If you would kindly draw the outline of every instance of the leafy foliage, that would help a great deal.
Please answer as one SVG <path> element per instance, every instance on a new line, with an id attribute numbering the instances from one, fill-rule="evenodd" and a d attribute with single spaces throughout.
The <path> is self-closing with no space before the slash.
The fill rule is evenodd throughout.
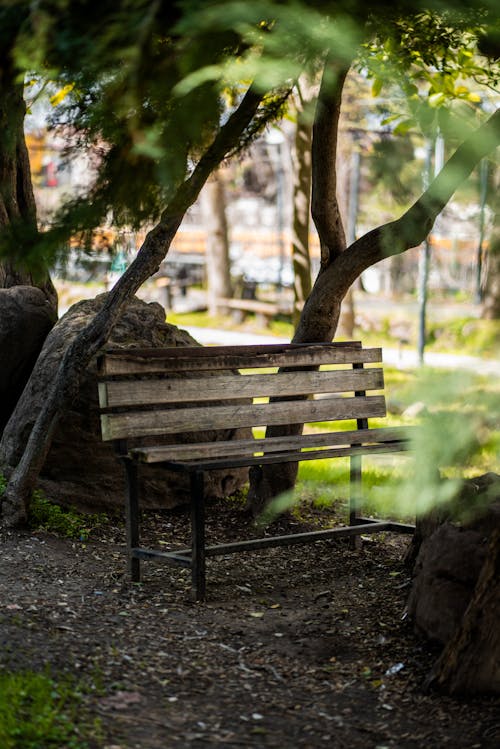
<path id="1" fill-rule="evenodd" d="M 385 485 L 379 488 L 377 496 L 380 503 L 394 503 L 406 513 L 424 514 L 433 508 L 452 504 L 460 494 L 464 478 L 475 475 L 479 472 L 495 470 L 500 444 L 497 427 L 499 415 L 498 383 L 494 382 L 478 388 L 478 378 L 466 372 L 437 373 L 430 370 L 421 372 L 412 386 L 406 389 L 405 398 L 409 403 L 422 403 L 419 427 L 412 432 L 412 445 L 414 469 L 394 491 Z M 481 508 L 469 504 L 466 509 L 469 514 L 477 513 Z M 486 502 L 493 498 L 486 495 L 480 500 Z"/>
<path id="2" fill-rule="evenodd" d="M 67 509 L 55 504 L 45 497 L 42 491 L 36 490 L 33 494 L 30 505 L 29 526 L 32 530 L 44 530 L 58 535 L 62 537 L 76 539 L 83 541 L 87 540 L 92 532 L 102 525 L 108 518 L 103 514 L 83 514 L 71 509 Z M 0 472 L 0 498 L 7 485 L 7 479 Z"/>
<path id="3" fill-rule="evenodd" d="M 33 529 L 40 529 L 51 532 L 63 537 L 77 539 L 83 541 L 87 540 L 92 531 L 99 527 L 107 519 L 104 514 L 83 515 L 72 509 L 65 509 L 51 502 L 39 491 L 35 491 L 30 506 L 29 526 Z"/>
<path id="4" fill-rule="evenodd" d="M 465 4 L 459 0 L 427 3 L 431 10 L 423 10 L 421 2 L 379 3 L 375 12 L 363 1 L 330 0 L 244 3 L 240 0 L 179 0 L 175 4 L 158 0 L 102 0 L 97 14 L 91 0 L 43 0 L 37 3 L 0 1 L 0 17 L 6 49 L 14 49 L 19 74 L 52 81 L 52 126 L 62 128 L 72 141 L 66 157 L 72 160 L 75 149 L 86 149 L 96 177 L 86 191 L 65 203 L 49 230 L 38 235 L 32 226 L 11 225 L 1 233 L 0 252 L 35 269 L 51 264 L 58 252 L 66 252 L 69 236 L 89 237 L 88 232 L 110 219 L 115 226 L 137 227 L 157 221 L 250 83 L 266 95 L 255 119 L 227 153 L 245 148 L 268 121 L 279 116 L 292 86 L 302 73 L 318 71 L 328 55 L 336 68 L 348 67 L 364 48 L 359 65 L 371 71 L 374 93 L 379 93 L 389 80 L 397 82 L 410 107 L 395 114 L 400 132 L 416 124 L 425 130 L 447 123 L 454 128 L 463 118 L 450 120 L 445 106 L 452 99 L 476 113 L 478 93 L 464 83 L 466 77 L 489 85 L 498 79 L 498 65 L 476 55 L 481 41 L 481 51 L 495 49 L 495 14 L 489 0 Z"/>
<path id="5" fill-rule="evenodd" d="M 365 46 L 359 62 L 373 78 L 372 92 L 376 97 L 388 89 L 396 100 L 394 85 L 399 89 L 399 112 L 389 112 L 384 124 L 395 123 L 394 131 L 401 135 L 415 128 L 427 135 L 435 134 L 437 129 L 454 138 L 463 138 L 476 123 L 487 100 L 489 88 L 495 89 L 500 81 L 500 58 L 494 51 L 491 58 L 484 55 L 484 40 L 497 32 L 498 16 L 485 5 L 479 10 L 466 10 L 433 12 L 425 10 L 396 19 L 391 24 L 373 21 L 373 35 Z"/>

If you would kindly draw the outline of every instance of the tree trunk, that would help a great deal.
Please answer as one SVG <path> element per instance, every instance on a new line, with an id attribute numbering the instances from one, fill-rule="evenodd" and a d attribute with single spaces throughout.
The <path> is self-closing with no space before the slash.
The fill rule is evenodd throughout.
<path id="1" fill-rule="evenodd" d="M 428 685 L 436 686 L 451 695 L 470 695 L 478 693 L 500 693 L 500 532 L 496 529 L 491 538 L 487 556 L 484 563 L 471 601 L 464 615 L 461 626 L 454 637 L 449 641 L 437 663 L 428 681 Z"/>
<path id="2" fill-rule="evenodd" d="M 331 341 L 337 328 L 343 294 L 317 294 L 319 282 L 332 261 L 345 250 L 346 242 L 337 195 L 336 151 L 338 140 L 338 129 L 342 91 L 348 69 L 339 69 L 327 60 L 316 104 L 311 152 L 312 182 L 311 211 L 320 238 L 321 260 L 319 275 L 301 313 L 292 343 L 326 342 Z M 287 463 L 282 465 L 256 466 L 249 471 L 250 482 L 247 505 L 254 516 L 259 515 L 271 500 L 294 487 L 298 470 L 298 464 Z M 271 437 L 302 433 L 302 425 L 293 424 L 268 427 L 265 434 Z"/>
<path id="3" fill-rule="evenodd" d="M 359 191 L 361 160 L 361 154 L 358 139 L 351 134 L 347 137 L 339 137 L 336 159 L 337 177 L 338 186 L 337 191 L 339 206 L 343 222 L 346 227 L 346 244 L 350 245 L 355 241 L 357 232 L 357 221 L 359 210 Z M 355 309 L 354 286 L 351 286 L 346 295 L 343 302 L 338 325 L 338 332 L 349 339 L 353 339 L 355 323 Z"/>
<path id="4" fill-rule="evenodd" d="M 1 501 L 2 522 L 9 528 L 26 522 L 31 494 L 48 452 L 57 422 L 78 391 L 79 384 L 86 367 L 105 342 L 123 307 L 147 278 L 155 273 L 168 250 L 187 209 L 197 198 L 201 189 L 211 173 L 238 142 L 242 134 L 253 119 L 263 97 L 250 88 L 243 98 L 239 106 L 221 128 L 212 143 L 203 154 L 190 177 L 179 187 L 157 226 L 149 232 L 136 258 L 110 292 L 101 310 L 87 327 L 75 338 L 63 357 L 57 376 L 33 427 L 22 458 L 10 475 L 7 487 Z"/>
<path id="5" fill-rule="evenodd" d="M 207 244 L 206 261 L 208 292 L 208 313 L 215 317 L 222 308 L 218 301 L 222 298 L 231 298 L 232 292 L 230 266 L 228 228 L 226 214 L 226 204 L 225 187 L 221 173 L 218 169 L 206 183 L 204 190 L 204 213 L 207 236 Z"/>
<path id="6" fill-rule="evenodd" d="M 311 193 L 311 160 L 312 118 L 310 110 L 310 104 L 313 98 L 312 87 L 305 81 L 301 81 L 298 86 L 299 90 L 295 98 L 296 106 L 296 125 L 294 143 L 292 150 L 293 178 L 293 211 L 292 234 L 292 259 L 294 282 L 294 294 L 293 325 L 297 325 L 304 305 L 312 289 L 311 264 L 309 245 Z"/>
<path id="7" fill-rule="evenodd" d="M 16 260 L 5 260 L 0 263 L 0 288 L 8 288 L 19 285 L 35 286 L 41 289 L 53 310 L 57 312 L 57 295 L 46 269 L 42 269 L 36 278 L 27 268 L 24 259 L 30 248 L 30 244 L 37 239 L 37 224 L 36 207 L 31 178 L 29 159 L 24 133 L 24 122 L 26 107 L 23 96 L 23 84 L 18 81 L 18 71 L 14 69 L 11 58 L 11 51 L 7 49 L 0 52 L 0 229 L 7 241 L 11 243 L 8 249 L 11 257 L 15 254 Z M 20 246 L 12 249 L 16 237 Z"/>

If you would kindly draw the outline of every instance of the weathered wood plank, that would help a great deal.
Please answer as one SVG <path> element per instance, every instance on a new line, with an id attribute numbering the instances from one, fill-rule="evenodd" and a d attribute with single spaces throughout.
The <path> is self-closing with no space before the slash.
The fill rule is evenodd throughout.
<path id="1" fill-rule="evenodd" d="M 101 426 L 104 440 L 129 438 L 139 436 L 168 434 L 184 432 L 286 424 L 364 418 L 386 416 L 385 398 L 380 395 L 376 396 L 337 398 L 324 398 L 317 400 L 291 400 L 262 404 L 247 404 L 199 407 L 110 414 L 101 415 Z"/>
<path id="2" fill-rule="evenodd" d="M 181 352 L 187 352 L 191 356 L 201 358 L 211 358 L 215 355 L 219 356 L 229 354 L 233 355 L 260 354 L 273 353 L 311 349 L 330 348 L 328 349 L 351 348 L 362 349 L 362 341 L 336 341 L 334 342 L 258 344 L 200 346 L 174 346 L 159 348 L 110 348 L 100 355 L 100 358 L 111 357 L 111 358 L 127 356 L 143 358 L 156 358 L 175 357 Z"/>
<path id="3" fill-rule="evenodd" d="M 379 368 L 367 369 L 331 371 L 285 372 L 272 374 L 238 375 L 222 375 L 200 379 L 199 377 L 184 377 L 175 379 L 118 381 L 99 383 L 99 398 L 101 408 L 109 408 L 183 402 L 197 402 L 223 399 L 285 396 L 363 391 L 384 389 L 383 371 Z"/>
<path id="4" fill-rule="evenodd" d="M 383 361 L 381 348 L 360 349 L 354 346 L 339 346 L 335 344 L 308 344 L 286 347 L 282 346 L 202 347 L 181 347 L 170 349 L 132 350 L 121 350 L 107 353 L 99 359 L 99 373 L 100 377 L 116 375 L 129 375 L 145 373 L 198 371 L 207 370 L 260 368 L 265 367 L 292 367 L 315 366 L 331 364 L 376 363 Z"/>
<path id="5" fill-rule="evenodd" d="M 347 457 L 356 455 L 379 454 L 398 452 L 408 450 L 408 442 L 388 442 L 368 445 L 332 448 L 302 452 L 295 452 L 291 451 L 282 453 L 266 454 L 258 456 L 244 455 L 231 457 L 199 459 L 188 461 L 165 461 L 166 467 L 171 469 L 210 470 L 241 467 L 249 467 L 255 465 L 276 464 L 286 462 L 293 462 L 331 458 Z"/>
<path id="6" fill-rule="evenodd" d="M 346 446 L 354 444 L 368 445 L 378 443 L 403 442 L 409 439 L 409 430 L 404 427 L 381 428 L 310 434 L 256 439 L 238 439 L 182 445 L 170 445 L 136 448 L 130 452 L 142 462 L 151 463 L 166 461 L 177 461 L 210 458 L 219 458 L 246 455 L 272 454 L 289 451 L 309 450 L 315 448 L 339 446 Z"/>

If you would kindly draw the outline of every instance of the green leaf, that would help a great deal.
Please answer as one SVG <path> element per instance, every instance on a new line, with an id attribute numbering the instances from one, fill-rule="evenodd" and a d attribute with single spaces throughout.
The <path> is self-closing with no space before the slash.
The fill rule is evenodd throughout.
<path id="1" fill-rule="evenodd" d="M 445 98 L 445 97 L 444 93 L 440 92 L 438 92 L 430 95 L 428 101 L 430 107 L 433 108 L 438 108 L 444 102 Z"/>
<path id="2" fill-rule="evenodd" d="M 377 97 L 380 93 L 382 89 L 384 82 L 381 78 L 375 78 L 372 84 L 371 91 L 371 93 L 373 97 Z"/>
<path id="3" fill-rule="evenodd" d="M 381 123 L 382 125 L 386 125 L 397 120 L 401 117 L 401 114 L 397 113 L 399 114 L 394 114 L 384 119 Z"/>
<path id="4" fill-rule="evenodd" d="M 413 118 L 409 118 L 402 121 L 394 128 L 393 133 L 397 135 L 404 135 L 408 133 L 411 128 L 415 126 L 415 121 Z"/>

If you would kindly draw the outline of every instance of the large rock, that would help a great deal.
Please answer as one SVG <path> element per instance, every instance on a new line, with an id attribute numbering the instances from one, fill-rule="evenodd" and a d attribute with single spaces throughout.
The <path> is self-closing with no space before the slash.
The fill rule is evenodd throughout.
<path id="1" fill-rule="evenodd" d="M 0 290 L 0 348 L 1 356 L 0 379 L 0 436 L 26 384 L 47 336 L 57 318 L 41 289 L 29 286 L 17 286 Z"/>
<path id="2" fill-rule="evenodd" d="M 39 480 L 39 485 L 49 497 L 62 504 L 75 506 L 86 511 L 94 511 L 123 505 L 124 497 L 123 469 L 117 460 L 111 445 L 101 441 L 97 394 L 96 365 L 93 361 L 88 369 L 76 400 L 59 424 L 48 456 Z M 95 314 L 103 302 L 105 295 L 99 295 L 96 299 L 79 302 L 72 307 L 56 325 L 48 337 L 33 376 L 4 435 L 3 462 L 13 466 L 18 461 L 49 384 L 55 376 L 63 353 L 70 342 Z M 125 310 L 110 336 L 108 346 L 133 348 L 198 345 L 187 332 L 165 323 L 165 310 L 157 303 L 147 304 L 135 298 Z M 141 496 L 141 506 L 148 508 L 170 508 L 189 500 L 189 488 L 185 477 L 169 472 L 158 465 L 143 469 Z M 232 493 L 246 480 L 247 472 L 237 469 L 233 471 L 213 472 L 206 480 L 206 494 L 208 498 L 224 497 Z M 192 441 L 193 435 L 186 435 L 187 440 Z M 217 437 L 213 434 L 206 437 L 212 439 Z"/>
<path id="3" fill-rule="evenodd" d="M 421 525 L 420 530 L 422 537 L 414 569 L 413 585 L 408 602 L 408 614 L 413 619 L 416 629 L 431 639 L 444 644 L 448 642 L 459 626 L 471 598 L 488 550 L 488 543 L 494 530 L 500 527 L 500 475 L 488 474 L 478 479 L 467 482 L 455 508 L 463 518 L 463 511 L 468 498 L 471 504 L 476 501 L 476 511 L 466 520 L 457 520 L 438 512 L 432 513 Z M 486 497 L 488 501 L 485 505 L 479 500 Z"/>

